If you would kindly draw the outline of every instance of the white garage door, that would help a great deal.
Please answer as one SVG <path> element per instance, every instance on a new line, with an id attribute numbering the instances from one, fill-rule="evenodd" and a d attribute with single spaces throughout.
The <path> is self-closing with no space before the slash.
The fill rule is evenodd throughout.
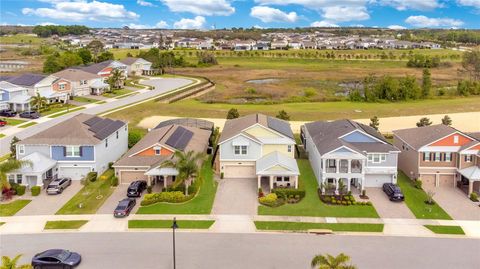
<path id="1" fill-rule="evenodd" d="M 227 165 L 229 166 L 225 166 L 225 169 L 224 178 L 255 178 L 255 166 L 249 165 Z"/>
<path id="2" fill-rule="evenodd" d="M 91 167 L 59 167 L 59 170 L 58 177 L 69 177 L 73 180 L 80 180 L 84 178 L 91 170 Z"/>
<path id="3" fill-rule="evenodd" d="M 128 184 L 134 181 L 139 180 L 146 180 L 149 178 L 145 174 L 146 171 L 121 171 L 120 174 L 120 178 L 121 184 Z"/>
<path id="4" fill-rule="evenodd" d="M 392 175 L 388 174 L 379 174 L 377 175 L 365 175 L 365 187 L 382 187 L 384 183 L 391 183 L 392 181 Z"/>

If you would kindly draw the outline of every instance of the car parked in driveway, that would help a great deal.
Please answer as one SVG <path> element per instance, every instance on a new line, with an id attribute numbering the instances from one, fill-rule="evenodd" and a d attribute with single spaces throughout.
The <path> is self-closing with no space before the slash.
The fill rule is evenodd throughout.
<path id="1" fill-rule="evenodd" d="M 140 197 L 142 193 L 147 187 L 147 182 L 144 180 L 138 180 L 133 182 L 129 185 L 129 186 L 127 190 L 127 196 L 130 197 Z"/>
<path id="2" fill-rule="evenodd" d="M 396 185 L 392 183 L 386 183 L 384 184 L 383 185 L 383 190 L 387 195 L 389 197 L 390 201 L 404 201 L 404 196 L 399 186 Z"/>
<path id="3" fill-rule="evenodd" d="M 73 268 L 79 265 L 81 261 L 81 255 L 75 252 L 72 252 L 68 250 L 60 249 L 50 249 L 43 252 L 36 254 L 32 259 L 31 265 L 35 269 L 60 268 L 64 269 L 68 269 Z"/>
<path id="4" fill-rule="evenodd" d="M 4 110 L 0 111 L 0 116 L 7 117 L 12 117 L 16 116 L 17 112 L 10 110 Z"/>
<path id="5" fill-rule="evenodd" d="M 124 217 L 128 216 L 136 204 L 136 200 L 133 198 L 126 198 L 122 200 L 118 202 L 118 204 L 114 211 L 114 217 Z"/>
<path id="6" fill-rule="evenodd" d="M 0 127 L 6 126 L 7 125 L 7 121 L 0 119 Z"/>
<path id="7" fill-rule="evenodd" d="M 64 189 L 71 185 L 72 181 L 71 178 L 57 178 L 50 182 L 46 190 L 47 194 L 58 194 L 62 193 Z"/>
<path id="8" fill-rule="evenodd" d="M 36 111 L 26 111 L 21 113 L 18 115 L 22 118 L 36 119 L 40 117 L 40 113 L 39 113 Z"/>

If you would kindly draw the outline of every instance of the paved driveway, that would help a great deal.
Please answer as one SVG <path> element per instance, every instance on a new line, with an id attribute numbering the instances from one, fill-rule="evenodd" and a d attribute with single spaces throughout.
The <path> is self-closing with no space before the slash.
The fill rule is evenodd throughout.
<path id="1" fill-rule="evenodd" d="M 458 220 L 480 220 L 480 208 L 477 203 L 470 201 L 466 194 L 457 188 L 447 187 L 440 187 L 432 189 L 435 192 L 434 199 L 453 219 Z"/>
<path id="2" fill-rule="evenodd" d="M 39 196 L 33 197 L 29 193 L 29 191 L 26 192 L 25 197 L 21 197 L 23 198 L 33 200 L 15 215 L 53 215 L 67 202 L 82 188 L 80 181 L 72 181 L 72 184 L 63 191 L 63 193 L 56 195 L 47 195 L 43 188 Z"/>
<path id="3" fill-rule="evenodd" d="M 118 204 L 119 201 L 125 198 L 127 198 L 127 195 L 126 195 L 129 184 L 120 184 L 120 185 L 116 187 L 115 191 L 112 194 L 104 203 L 99 209 L 96 214 L 113 214 L 114 209 L 115 209 Z M 136 198 L 137 203 L 132 212 L 136 212 L 138 209 L 142 198 Z"/>
<path id="4" fill-rule="evenodd" d="M 402 218 L 415 219 L 415 217 L 409 209 L 404 202 L 391 202 L 381 188 L 366 188 L 367 196 L 368 195 L 370 200 L 373 204 L 378 213 L 381 218 Z"/>
<path id="5" fill-rule="evenodd" d="M 219 183 L 212 211 L 213 214 L 226 214 L 249 215 L 256 215 L 258 203 L 257 200 L 257 183 L 256 179 L 222 179 Z"/>

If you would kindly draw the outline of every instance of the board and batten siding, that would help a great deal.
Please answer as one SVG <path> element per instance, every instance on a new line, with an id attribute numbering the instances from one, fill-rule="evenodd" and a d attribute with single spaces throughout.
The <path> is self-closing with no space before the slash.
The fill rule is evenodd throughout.
<path id="1" fill-rule="evenodd" d="M 95 168 L 98 173 L 103 173 L 107 169 L 110 162 L 114 162 L 118 160 L 128 149 L 128 125 L 126 124 L 114 132 L 108 137 L 106 139 L 108 139 L 108 147 L 105 146 L 105 139 L 100 142 L 99 144 L 95 145 L 96 160 L 95 164 L 96 166 Z M 117 131 L 118 133 L 118 139 L 117 136 Z"/>
<path id="2" fill-rule="evenodd" d="M 386 153 L 386 159 L 384 162 L 376 163 L 370 162 L 367 158 L 367 162 L 366 166 L 369 167 L 390 167 L 395 168 L 397 167 L 398 153 Z"/>
<path id="3" fill-rule="evenodd" d="M 17 159 L 19 159 L 29 155 L 35 152 L 38 152 L 44 155 L 45 156 L 50 157 L 50 146 L 46 145 L 23 145 L 24 147 L 24 154 L 21 154 L 19 148 L 21 145 L 16 145 L 17 149 L 16 148 L 17 155 Z"/>
<path id="4" fill-rule="evenodd" d="M 254 141 L 243 136 L 239 136 L 232 139 L 226 141 L 220 145 L 220 160 L 258 160 L 261 156 L 262 149 L 261 145 Z M 234 155 L 234 149 L 233 142 L 238 143 L 248 143 L 247 155 Z"/>
<path id="5" fill-rule="evenodd" d="M 307 129 L 305 127 L 305 146 L 308 156 L 309 161 L 313 171 L 317 179 L 317 182 L 321 182 L 322 178 L 321 160 L 321 156 L 316 148 L 310 135 Z"/>
<path id="6" fill-rule="evenodd" d="M 289 157 L 294 158 L 295 147 L 294 145 L 290 145 L 291 147 L 291 152 L 288 152 L 288 145 L 282 144 L 264 144 L 263 146 L 263 150 L 262 154 L 263 156 L 267 155 L 272 152 L 274 152 L 276 151 Z"/>
<path id="7" fill-rule="evenodd" d="M 69 157 L 65 156 L 65 146 L 52 146 L 51 149 L 52 154 L 51 157 L 53 160 L 62 161 L 94 161 L 95 159 L 94 147 L 92 146 L 81 146 L 81 156 L 79 157 Z"/>

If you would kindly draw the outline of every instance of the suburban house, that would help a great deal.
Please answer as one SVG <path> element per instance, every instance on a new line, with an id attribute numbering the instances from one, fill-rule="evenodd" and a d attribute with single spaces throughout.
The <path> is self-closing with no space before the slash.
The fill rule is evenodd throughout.
<path id="1" fill-rule="evenodd" d="M 228 120 L 223 129 L 218 144 L 219 147 L 216 162 L 216 169 L 222 174 L 225 179 L 237 178 L 247 180 L 257 180 L 258 189 L 264 184 L 268 186 L 270 190 L 276 187 L 291 187 L 298 188 L 298 183 L 299 169 L 295 157 L 295 141 L 289 122 L 261 114 L 252 114 L 240 118 Z"/>
<path id="2" fill-rule="evenodd" d="M 349 192 L 352 188 L 362 191 L 367 187 L 380 187 L 385 183 L 396 183 L 397 179 L 397 161 L 399 150 L 395 147 L 386 141 L 382 135 L 372 127 L 350 120 L 338 120 L 333 122 L 319 121 L 305 124 L 301 129 L 301 139 L 308 156 L 311 165 L 318 182 L 320 186 L 328 184 L 332 184 L 338 191 L 339 183 L 341 180 Z"/>
<path id="3" fill-rule="evenodd" d="M 480 192 L 480 140 L 476 139 L 475 134 L 469 135 L 446 125 L 441 124 L 439 125 L 434 125 L 394 131 L 394 143 L 401 151 L 399 158 L 399 168 L 408 176 L 412 179 L 418 179 L 422 181 L 422 185 L 427 188 L 442 187 L 448 187 L 452 188 L 458 186 L 470 195 L 473 191 Z"/>
<path id="4" fill-rule="evenodd" d="M 0 110 L 4 110 L 9 109 L 19 112 L 23 111 L 27 111 L 31 109 L 30 102 L 31 97 L 28 93 L 28 91 L 25 87 L 18 86 L 6 81 L 0 81 Z"/>
<path id="5" fill-rule="evenodd" d="M 86 72 L 98 75 L 104 78 L 103 82 L 106 82 L 107 78 L 111 75 L 111 72 L 115 69 L 117 69 L 121 71 L 124 78 L 128 77 L 127 69 L 128 69 L 127 65 L 124 64 L 118 61 L 112 60 L 108 60 L 102 62 L 85 66 L 78 67 L 78 69 L 80 69 Z"/>
<path id="6" fill-rule="evenodd" d="M 170 121 L 156 127 L 148 133 L 121 158 L 113 166 L 120 183 L 127 184 L 137 180 L 147 180 L 148 185 L 160 184 L 161 187 L 166 187 L 174 182 L 178 172 L 175 168 L 161 166 L 166 160 L 173 160 L 175 151 L 206 153 L 210 145 L 210 137 L 212 133 L 212 128 L 200 128 L 187 122 L 177 121 Z"/>
<path id="7" fill-rule="evenodd" d="M 63 93 L 67 93 L 68 96 L 99 95 L 108 90 L 110 86 L 104 82 L 101 76 L 84 71 L 80 69 L 69 68 L 50 75 L 56 78 L 53 82 L 51 87 L 54 92 Z"/>
<path id="8" fill-rule="evenodd" d="M 150 75 L 154 74 L 154 70 L 151 69 L 152 63 L 143 59 L 143 58 L 128 57 L 121 60 L 119 61 L 122 63 L 126 65 L 127 67 L 127 74 L 130 75 L 137 76 L 146 75 Z"/>
<path id="9" fill-rule="evenodd" d="M 59 79 L 53 76 L 48 76 L 34 84 L 33 91 L 32 95 L 36 95 L 38 94 L 42 97 L 46 98 L 48 103 L 63 102 L 67 102 L 65 101 L 69 99 L 70 91 L 65 90 L 57 84 L 55 87 L 58 90 L 54 90 L 53 84 Z"/>
<path id="10" fill-rule="evenodd" d="M 83 178 L 90 172 L 102 173 L 107 169 L 110 163 L 115 161 L 127 151 L 128 145 L 128 125 L 124 122 L 82 113 L 34 135 L 24 139 L 16 144 L 16 158 L 20 160 L 27 160 L 31 162 L 31 166 L 27 165 L 18 170 L 8 173 L 8 179 L 17 183 L 30 186 L 42 185 L 52 178 L 63 177 L 69 177 L 73 180 L 79 180 Z"/>

